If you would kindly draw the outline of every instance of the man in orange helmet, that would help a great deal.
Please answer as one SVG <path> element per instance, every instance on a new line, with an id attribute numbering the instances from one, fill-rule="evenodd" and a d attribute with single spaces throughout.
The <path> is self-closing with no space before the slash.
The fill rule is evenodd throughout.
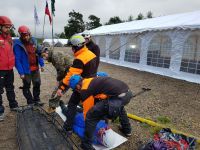
<path id="1" fill-rule="evenodd" d="M 14 84 L 13 86 L 14 81 L 14 77 L 13 68 L 15 64 L 15 59 L 13 51 L 13 44 L 12 39 L 10 35 L 10 30 L 12 27 L 13 26 L 11 21 L 8 17 L 4 16 L 0 16 L 0 121 L 3 120 L 4 112 L 4 106 L 1 104 L 3 103 L 2 99 L 2 95 L 4 91 L 3 89 L 5 86 L 7 98 L 9 102 L 10 109 L 13 110 L 18 110 L 18 104 L 16 100 L 15 99 Z"/>
<path id="2" fill-rule="evenodd" d="M 41 56 L 40 58 L 40 48 L 37 44 L 37 42 L 35 38 L 31 37 L 31 33 L 28 27 L 24 25 L 23 25 L 19 27 L 18 31 L 20 35 L 20 39 L 15 40 L 14 44 L 15 60 L 16 61 L 15 65 L 18 72 L 23 82 L 23 86 L 22 91 L 23 89 L 23 94 L 27 100 L 27 104 L 31 104 L 29 105 L 36 104 L 42 105 L 43 104 L 40 100 L 40 89 L 41 81 L 40 77 L 39 64 L 41 68 L 41 71 L 43 71 L 44 62 L 42 58 Z M 32 81 L 33 87 L 33 92 L 32 94 L 30 90 L 31 83 Z"/>

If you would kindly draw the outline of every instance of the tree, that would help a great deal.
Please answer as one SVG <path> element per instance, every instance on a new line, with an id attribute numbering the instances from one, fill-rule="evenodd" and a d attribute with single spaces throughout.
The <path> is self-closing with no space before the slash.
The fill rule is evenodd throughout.
<path id="1" fill-rule="evenodd" d="M 100 22 L 100 18 L 99 18 L 94 15 L 90 15 L 88 18 L 90 21 L 91 22 L 87 22 L 86 25 L 86 29 L 89 30 L 96 28 L 100 26 L 102 26 L 102 24 Z"/>
<path id="2" fill-rule="evenodd" d="M 127 22 L 133 21 L 134 20 L 132 15 L 131 14 L 128 18 Z"/>
<path id="3" fill-rule="evenodd" d="M 72 36 L 73 34 L 83 32 L 85 28 L 85 27 L 83 19 L 83 15 L 81 13 L 77 12 L 76 13 L 73 9 L 73 11 L 69 13 L 70 20 L 69 18 L 68 23 L 64 28 L 65 36 L 68 38 Z"/>
<path id="4" fill-rule="evenodd" d="M 64 32 L 63 32 L 59 34 L 56 33 L 55 36 L 57 38 L 65 39 L 66 37 Z"/>
<path id="5" fill-rule="evenodd" d="M 124 22 L 117 16 L 113 17 L 112 16 L 106 24 L 107 25 L 115 24 Z"/>
<path id="6" fill-rule="evenodd" d="M 147 14 L 147 18 L 153 18 L 153 13 L 150 11 L 148 11 Z"/>
<path id="7" fill-rule="evenodd" d="M 143 20 L 144 18 L 143 14 L 141 13 L 139 13 L 136 19 L 137 20 Z"/>
<path id="8" fill-rule="evenodd" d="M 60 38 L 65 39 L 66 37 L 64 32 L 62 32 L 59 37 Z"/>

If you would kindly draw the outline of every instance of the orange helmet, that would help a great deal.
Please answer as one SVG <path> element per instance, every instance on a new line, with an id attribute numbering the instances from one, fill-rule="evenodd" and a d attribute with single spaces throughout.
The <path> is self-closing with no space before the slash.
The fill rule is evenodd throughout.
<path id="1" fill-rule="evenodd" d="M 0 16 L 0 26 L 4 26 L 7 25 L 12 26 L 13 25 L 11 21 L 8 17 L 4 16 Z"/>
<path id="2" fill-rule="evenodd" d="M 20 35 L 25 34 L 29 34 L 30 35 L 31 34 L 30 30 L 27 26 L 23 25 L 18 28 L 18 32 Z"/>

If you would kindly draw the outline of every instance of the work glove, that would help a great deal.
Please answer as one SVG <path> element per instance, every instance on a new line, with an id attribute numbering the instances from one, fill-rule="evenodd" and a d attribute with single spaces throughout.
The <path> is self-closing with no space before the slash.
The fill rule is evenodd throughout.
<path id="1" fill-rule="evenodd" d="M 59 106 L 60 99 L 61 97 L 56 95 L 55 96 L 49 99 L 49 107 L 53 109 L 54 109 Z"/>

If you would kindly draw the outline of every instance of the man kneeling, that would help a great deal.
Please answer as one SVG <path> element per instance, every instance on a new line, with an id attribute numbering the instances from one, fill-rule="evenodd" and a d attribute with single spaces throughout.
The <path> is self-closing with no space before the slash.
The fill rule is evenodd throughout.
<path id="1" fill-rule="evenodd" d="M 84 79 L 80 77 L 82 76 L 77 75 L 73 75 L 70 79 L 70 80 L 69 84 L 72 89 L 75 90 L 80 93 L 83 106 L 83 111 L 85 122 L 85 130 L 84 137 L 82 140 L 81 147 L 85 150 L 93 149 L 92 144 L 92 138 L 94 134 L 96 127 L 97 123 L 101 120 L 105 118 L 113 119 L 119 116 L 119 118 L 121 125 L 121 130 L 124 134 L 126 136 L 131 136 L 131 128 L 124 106 L 130 102 L 130 100 L 133 96 L 132 92 L 130 91 L 128 86 L 123 82 L 119 80 L 111 78 L 112 77 L 102 77 L 86 78 Z"/>

